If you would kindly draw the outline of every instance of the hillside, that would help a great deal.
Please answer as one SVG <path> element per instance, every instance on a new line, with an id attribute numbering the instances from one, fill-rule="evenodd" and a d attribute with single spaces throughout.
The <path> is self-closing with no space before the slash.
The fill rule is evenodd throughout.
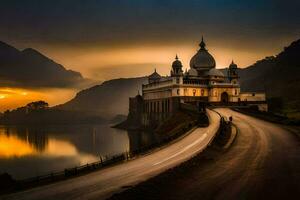
<path id="1" fill-rule="evenodd" d="M 268 57 L 255 63 L 255 64 L 248 67 L 244 69 L 240 70 L 241 84 L 242 90 L 252 91 L 256 91 L 265 90 L 269 99 L 271 99 L 271 107 L 270 108 L 278 112 L 282 112 L 291 116 L 299 115 L 300 109 L 300 58 L 300 40 L 297 40 L 287 47 L 285 47 L 283 51 L 274 57 Z M 283 105 L 275 105 L 272 108 L 272 100 L 276 100 L 276 102 L 281 102 Z M 280 109 L 279 111 L 278 106 Z"/>
<path id="2" fill-rule="evenodd" d="M 108 81 L 103 82 L 101 85 L 97 85 L 88 89 L 81 91 L 77 94 L 75 98 L 64 104 L 55 107 L 58 109 L 69 110 L 90 112 L 109 118 L 113 117 L 118 114 L 126 114 L 127 116 L 128 110 L 129 98 L 138 94 L 138 90 L 141 90 L 141 85 L 146 82 L 146 77 L 141 77 L 139 78 L 126 78 L 116 79 Z"/>
<path id="3" fill-rule="evenodd" d="M 0 41 L 0 86 L 8 86 L 12 87 L 16 86 L 27 87 L 78 87 L 78 86 L 87 84 L 91 81 L 82 77 L 82 75 L 78 72 L 66 69 L 61 65 L 55 62 L 42 54 L 35 49 L 29 48 L 23 50 L 19 50 L 5 43 Z"/>

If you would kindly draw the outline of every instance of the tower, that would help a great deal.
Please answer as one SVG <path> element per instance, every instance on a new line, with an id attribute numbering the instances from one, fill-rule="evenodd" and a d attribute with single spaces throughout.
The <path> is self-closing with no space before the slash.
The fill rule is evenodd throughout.
<path id="1" fill-rule="evenodd" d="M 175 60 L 172 64 L 171 76 L 181 76 L 183 75 L 182 64 L 177 55 L 176 54 Z"/>
<path id="2" fill-rule="evenodd" d="M 228 72 L 228 78 L 230 82 L 234 84 L 238 84 L 238 77 L 239 79 L 238 75 L 238 71 L 237 73 L 238 68 L 236 64 L 235 64 L 233 60 L 232 61 L 232 62 L 229 67 Z"/>

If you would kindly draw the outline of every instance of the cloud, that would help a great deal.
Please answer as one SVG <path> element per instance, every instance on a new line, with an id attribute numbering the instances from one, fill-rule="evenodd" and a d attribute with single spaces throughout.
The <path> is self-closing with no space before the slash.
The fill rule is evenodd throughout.
<path id="1" fill-rule="evenodd" d="M 115 1 L 103 0 L 93 1 L 70 0 L 60 1 L 56 0 L 46 1 L 29 0 L 25 1 L 13 0 L 2 0 L 0 11 L 0 24 L 1 28 L 0 37 L 20 42 L 25 41 L 74 45 L 78 45 L 87 43 L 90 45 L 95 43 L 107 46 L 114 44 L 116 45 L 132 43 L 141 44 L 141 42 L 163 42 L 167 43 L 199 38 L 201 34 L 209 35 L 226 39 L 244 36 L 253 39 L 262 38 L 267 40 L 270 36 L 278 38 L 299 32 L 299 25 L 300 15 L 298 11 L 300 6 L 299 1 L 293 0 L 280 1 L 276 0 L 247 0 L 243 1 L 237 0 L 227 0 L 202 1 L 188 0 L 184 1 L 176 0 L 153 0 L 141 1 L 131 0 Z"/>

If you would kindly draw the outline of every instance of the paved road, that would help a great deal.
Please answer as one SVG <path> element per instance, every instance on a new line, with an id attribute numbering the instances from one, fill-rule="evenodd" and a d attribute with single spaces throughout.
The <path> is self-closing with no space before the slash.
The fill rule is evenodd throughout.
<path id="1" fill-rule="evenodd" d="M 206 128 L 198 128 L 188 135 L 172 144 L 158 151 L 128 162 L 105 169 L 83 176 L 45 186 L 14 194 L 2 197 L 0 199 L 29 199 L 27 200 L 40 199 L 44 200 L 51 199 L 103 199 L 109 196 L 115 191 L 119 191 L 122 187 L 131 185 L 145 180 L 181 163 L 195 155 L 200 151 L 204 149 L 214 136 L 219 126 L 219 116 L 215 113 L 211 111 L 208 111 L 212 125 Z"/>
<path id="2" fill-rule="evenodd" d="M 194 164 L 177 173 L 173 172 L 165 176 L 161 176 L 138 187 L 134 191 L 130 191 L 115 199 L 138 199 L 138 197 L 146 197 L 144 199 L 214 199 L 300 199 L 300 142 L 297 136 L 278 125 L 264 121 L 239 113 L 223 108 L 217 109 L 224 116 L 233 116 L 233 121 L 237 126 L 240 131 L 236 139 L 231 148 L 224 152 L 213 149 L 207 155 L 209 159 L 201 160 L 200 164 Z"/>
<path id="3" fill-rule="evenodd" d="M 214 177 L 222 178 L 223 187 L 214 195 L 220 199 L 239 199 L 243 197 L 250 199 L 277 199 L 300 198 L 300 142 L 297 136 L 278 125 L 261 120 L 227 109 L 217 109 L 223 116 L 233 116 L 234 122 L 240 130 L 240 134 L 236 144 L 227 155 L 214 164 L 217 166 L 223 166 L 224 168 L 214 172 Z"/>

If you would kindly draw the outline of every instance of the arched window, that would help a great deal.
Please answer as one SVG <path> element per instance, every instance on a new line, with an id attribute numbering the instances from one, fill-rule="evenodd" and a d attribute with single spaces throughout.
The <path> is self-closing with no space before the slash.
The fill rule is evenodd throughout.
<path id="1" fill-rule="evenodd" d="M 196 94 L 196 89 L 193 89 L 193 96 L 197 95 Z"/>
<path id="2" fill-rule="evenodd" d="M 201 89 L 201 96 L 204 96 L 204 89 Z"/>

